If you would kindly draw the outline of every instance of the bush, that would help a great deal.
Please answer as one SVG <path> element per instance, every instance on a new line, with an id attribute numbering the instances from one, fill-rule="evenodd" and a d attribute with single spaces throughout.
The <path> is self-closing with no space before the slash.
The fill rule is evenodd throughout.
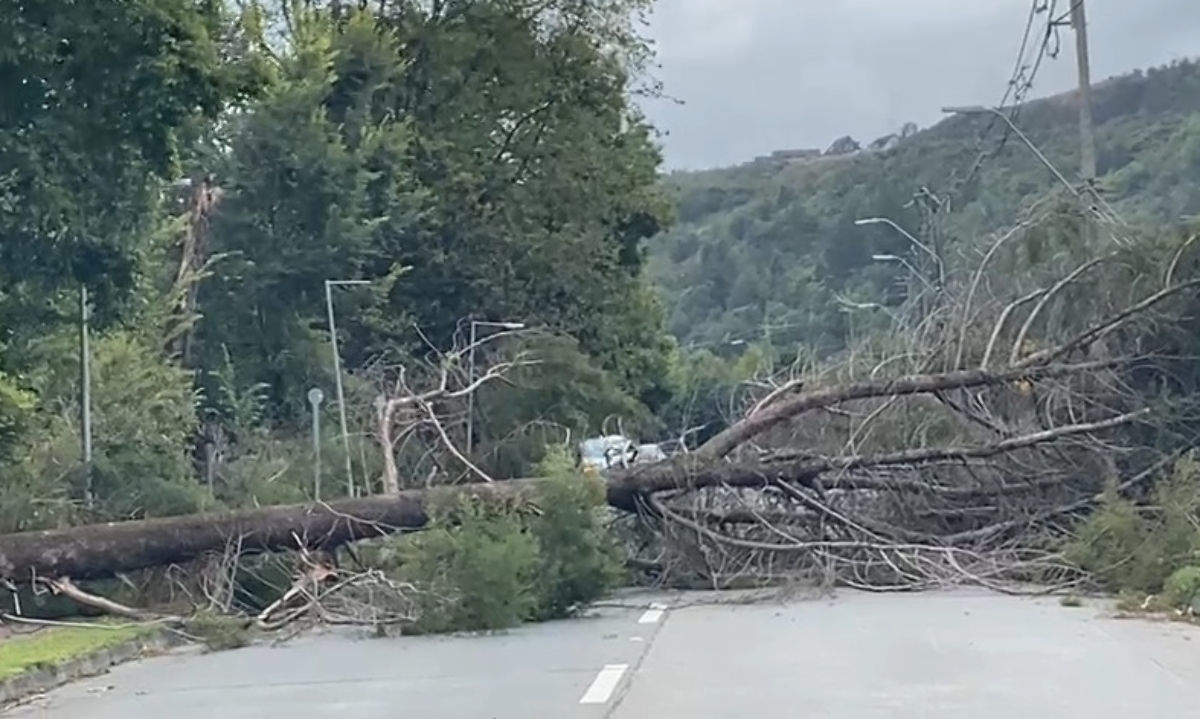
<path id="1" fill-rule="evenodd" d="M 419 589 L 418 618 L 411 628 L 419 632 L 470 631 L 502 629 L 520 623 L 533 615 L 537 602 L 534 585 L 538 562 L 537 541 L 515 513 L 471 499 L 436 510 L 433 526 L 404 540 L 398 552 L 398 579 L 411 583 Z"/>
<path id="2" fill-rule="evenodd" d="M 599 481 L 576 476 L 566 451 L 554 450 L 541 465 L 548 478 L 538 490 L 536 511 L 472 498 L 434 503 L 431 526 L 419 534 L 385 540 L 374 551 L 370 561 L 398 580 L 414 585 L 417 596 L 417 619 L 408 629 L 419 632 L 498 630 L 529 620 L 541 620 L 566 616 L 603 595 L 622 578 L 619 547 L 603 522 L 603 487 Z"/>
<path id="3" fill-rule="evenodd" d="M 1098 509 L 1079 530 L 1076 537 L 1067 547 L 1067 558 L 1092 573 L 1111 591 L 1158 592 L 1176 570 L 1195 563 L 1200 556 L 1200 464 L 1189 455 L 1179 460 L 1170 476 L 1155 489 L 1152 507 L 1142 507 L 1109 491 Z"/>
<path id="4" fill-rule="evenodd" d="M 29 422 L 35 403 L 34 395 L 20 388 L 17 383 L 0 371 L 0 460 L 10 459 L 10 452 Z"/>
<path id="5" fill-rule="evenodd" d="M 1163 599 L 1171 606 L 1177 608 L 1193 608 L 1200 599 L 1200 566 L 1185 566 L 1173 572 L 1163 585 Z"/>
<path id="6" fill-rule="evenodd" d="M 539 545 L 538 587 L 539 591 L 538 619 L 563 617 L 601 596 L 622 579 L 623 567 L 620 547 L 604 523 L 604 485 L 598 478 L 581 476 L 576 473 L 569 455 L 564 449 L 556 449 L 543 460 L 540 473 L 550 478 L 542 485 L 539 498 L 540 513 L 530 525 Z"/>
<path id="7" fill-rule="evenodd" d="M 0 526 L 4 530 L 41 528 L 82 521 L 105 521 L 196 512 L 204 506 L 204 493 L 194 480 L 189 452 L 196 423 L 195 398 L 190 374 L 162 358 L 161 349 L 125 330 L 96 337 L 92 349 L 93 482 L 95 512 L 82 511 L 86 477 L 80 460 L 79 383 L 76 355 L 61 351 L 57 344 L 65 338 L 48 338 L 41 366 L 28 377 L 38 396 L 37 418 L 0 472 Z"/>
<path id="8" fill-rule="evenodd" d="M 194 615 L 183 622 L 183 627 L 186 632 L 198 638 L 209 651 L 219 651 L 239 648 L 249 645 L 251 638 L 251 632 L 247 620 L 234 616 L 205 612 Z"/>

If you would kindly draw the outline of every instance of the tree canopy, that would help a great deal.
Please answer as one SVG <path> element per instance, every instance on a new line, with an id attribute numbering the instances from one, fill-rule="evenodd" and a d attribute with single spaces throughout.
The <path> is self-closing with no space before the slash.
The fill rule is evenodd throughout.
<path id="1" fill-rule="evenodd" d="M 480 429 L 481 454 L 522 472 L 541 458 L 541 450 L 501 456 L 493 445 L 530 422 L 554 421 L 577 433 L 592 431 L 607 410 L 643 420 L 671 399 L 673 344 L 664 331 L 662 308 L 643 277 L 644 243 L 670 222 L 670 206 L 658 181 L 660 159 L 653 130 L 630 100 L 649 54 L 635 22 L 647 3 L 636 0 L 330 3 L 290 0 L 228 4 L 206 0 L 140 0 L 92 3 L 20 3 L 0 20 L 0 93 L 0 329 L 0 460 L 6 468 L 3 530 L 63 523 L 85 516 L 130 517 L 189 511 L 214 501 L 235 503 L 310 493 L 308 455 L 280 448 L 305 447 L 309 387 L 333 388 L 324 291 L 327 279 L 362 283 L 335 288 L 334 304 L 356 438 L 371 435 L 371 388 L 386 368 L 422 363 L 429 348 L 457 343 L 471 320 L 521 322 L 544 338 L 524 341 L 562 384 L 539 400 L 544 375 L 513 377 L 528 392 L 495 408 L 496 423 Z M 90 290 L 96 461 L 91 472 L 98 505 L 86 510 L 79 456 L 79 355 L 75 345 L 81 284 Z M 379 471 L 362 451 L 353 459 L 357 473 Z M 481 350 L 481 363 L 494 360 L 493 344 Z M 116 478 L 145 477 L 138 487 Z"/>

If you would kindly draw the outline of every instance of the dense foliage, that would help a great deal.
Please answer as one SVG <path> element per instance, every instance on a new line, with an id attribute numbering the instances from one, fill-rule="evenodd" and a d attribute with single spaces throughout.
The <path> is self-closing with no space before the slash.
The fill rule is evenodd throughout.
<path id="1" fill-rule="evenodd" d="M 1156 488 L 1151 506 L 1140 506 L 1110 490 L 1099 510 L 1088 519 L 1068 549 L 1068 557 L 1093 573 L 1111 590 L 1163 595 L 1167 603 L 1178 608 L 1191 608 L 1200 597 L 1200 533 L 1196 525 L 1200 517 L 1200 466 L 1193 456 L 1179 460 L 1170 477 Z"/>
<path id="2" fill-rule="evenodd" d="M 431 346 L 449 346 L 469 319 L 519 321 L 541 333 L 521 343 L 549 371 L 519 373 L 480 397 L 479 461 L 504 474 L 525 473 L 563 433 L 533 436 L 528 427 L 555 425 L 576 436 L 596 431 L 610 414 L 646 425 L 674 397 L 673 345 L 664 331 L 662 310 L 643 277 L 643 245 L 671 216 L 657 176 L 660 161 L 652 130 L 628 99 L 649 54 L 634 25 L 642 0 L 554 0 L 534 6 L 501 0 L 348 4 L 293 0 L 230 4 L 200 0 L 141 0 L 93 3 L 18 3 L 0 22 L 0 306 L 0 532 L 95 519 L 192 512 L 201 507 L 301 500 L 313 492 L 306 392 L 315 385 L 334 395 L 326 319 L 325 280 L 359 280 L 368 284 L 334 290 L 348 395 L 355 473 L 378 474 L 378 451 L 368 447 L 381 368 L 419 364 Z M 90 292 L 95 507 L 84 505 L 86 478 L 80 460 L 80 368 L 77 341 L 81 285 Z M 342 467 L 344 447 L 333 440 L 322 445 L 326 465 Z M 479 361 L 497 359 L 490 346 Z"/>
<path id="3" fill-rule="evenodd" d="M 396 575 L 426 592 L 421 629 L 486 628 L 566 614 L 608 588 L 617 574 L 614 548 L 601 523 L 598 488 L 571 475 L 570 460 L 549 448 L 615 429 L 648 438 L 709 436 L 773 387 L 774 375 L 860 378 L 880 370 L 917 372 L 981 361 L 989 332 L 962 317 L 963 334 L 933 348 L 905 318 L 938 316 L 914 305 L 931 255 L 886 223 L 856 224 L 865 218 L 888 218 L 921 237 L 955 274 L 949 286 L 958 291 L 991 238 L 1037 206 L 1045 211 L 991 267 L 988 300 L 1006 302 L 1059 280 L 1092 251 L 1073 205 L 1028 149 L 984 118 L 955 117 L 879 151 L 660 177 L 655 133 L 630 100 L 649 54 L 632 21 L 650 0 L 484 0 L 371 2 L 162 0 L 75 2 L 20 2 L 0 19 L 0 390 L 0 532 L 309 499 L 324 469 L 324 495 L 384 487 L 384 456 L 401 466 L 395 486 L 422 487 L 479 476 L 552 475 L 538 513 L 472 504 L 444 507 L 431 530 L 397 548 Z M 1200 64 L 1179 64 L 1106 82 L 1096 90 L 1101 189 L 1129 223 L 1124 243 L 1082 279 L 1047 295 L 1042 336 L 1061 338 L 1095 318 L 1071 306 L 1112 313 L 1138 300 L 1168 265 L 1180 278 L 1197 276 L 1195 255 L 1180 253 L 1180 218 L 1200 212 Z M 1115 587 L 1164 589 L 1182 603 L 1195 594 L 1195 470 L 1185 462 L 1160 492 L 1158 514 L 1115 496 L 1082 532 L 1075 559 Z M 913 402 L 854 446 L 865 452 L 966 441 L 968 432 Z M 1023 107 L 1017 121 L 1061 168 L 1075 165 L 1077 131 L 1072 104 L 1055 97 Z M 533 330 L 480 347 L 481 366 L 522 355 L 523 361 L 467 399 L 436 383 L 470 384 L 475 365 L 461 351 L 472 320 L 520 323 Z M 1200 372 L 1159 356 L 1151 373 L 1132 370 L 1120 380 L 1163 407 L 1199 393 Z M 329 403 L 313 448 L 307 390 L 335 394 L 327 311 L 336 315 L 348 402 L 345 436 Z M 1194 319 L 1113 331 L 1104 341 L 1196 354 Z M 82 397 L 77 324 L 89 313 L 95 461 L 87 472 L 80 461 Z M 1181 408 L 1136 443 L 1172 454 L 1198 421 Z M 432 397 L 403 405 L 404 432 L 384 438 L 378 423 L 392 393 L 434 385 Z M 835 454 L 850 445 L 824 416 L 806 429 L 811 450 Z M 1107 387 L 1090 389 L 1116 409 L 1127 409 Z M 1032 351 L 1008 329 L 1014 356 Z M 1008 417 L 1028 420 L 1035 397 Z M 974 312 L 971 299 L 940 314 Z"/>
<path id="4" fill-rule="evenodd" d="M 434 525 L 411 539 L 392 540 L 378 553 L 379 561 L 393 576 L 412 585 L 419 593 L 410 630 L 426 632 L 503 629 L 530 619 L 544 620 L 564 617 L 586 606 L 617 584 L 622 576 L 622 563 L 617 544 L 605 525 L 603 489 L 597 479 L 577 477 L 565 452 L 555 451 L 539 468 L 548 478 L 530 507 L 503 506 L 479 501 L 452 501 L 438 508 Z"/>

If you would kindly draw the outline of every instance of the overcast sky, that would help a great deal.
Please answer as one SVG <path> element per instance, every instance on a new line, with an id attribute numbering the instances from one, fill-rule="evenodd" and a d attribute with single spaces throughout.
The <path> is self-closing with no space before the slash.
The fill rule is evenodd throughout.
<path id="1" fill-rule="evenodd" d="M 669 168 L 700 168 L 738 163 L 775 149 L 828 146 L 837 137 L 848 134 L 864 143 L 895 130 L 909 119 L 924 127 L 938 120 L 943 104 L 996 104 L 1012 71 L 1031 0 L 659 0 L 649 28 L 659 51 L 656 76 L 682 105 L 660 99 L 643 103 L 645 111 L 662 132 Z M 1183 57 L 1200 56 L 1200 0 L 1087 0 L 1094 80 Z M 1066 28 L 1062 34 L 1063 52 L 1038 75 L 1034 96 L 1067 90 L 1075 81 L 1073 34 Z"/>

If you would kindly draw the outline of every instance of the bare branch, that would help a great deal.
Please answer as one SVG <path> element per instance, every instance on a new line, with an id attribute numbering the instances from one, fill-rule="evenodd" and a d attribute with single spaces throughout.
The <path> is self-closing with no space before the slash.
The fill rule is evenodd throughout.
<path id="1" fill-rule="evenodd" d="M 1030 365 L 999 372 L 989 372 L 981 370 L 960 370 L 936 374 L 913 375 L 883 380 L 860 381 L 818 390 L 813 390 L 782 400 L 739 422 L 713 437 L 696 451 L 696 455 L 710 460 L 724 457 L 743 443 L 774 426 L 810 410 L 837 404 L 851 400 L 878 397 L 887 397 L 1002 384 L 1020 379 L 1034 380 L 1085 372 L 1119 363 L 1116 359 L 1070 365 Z"/>

